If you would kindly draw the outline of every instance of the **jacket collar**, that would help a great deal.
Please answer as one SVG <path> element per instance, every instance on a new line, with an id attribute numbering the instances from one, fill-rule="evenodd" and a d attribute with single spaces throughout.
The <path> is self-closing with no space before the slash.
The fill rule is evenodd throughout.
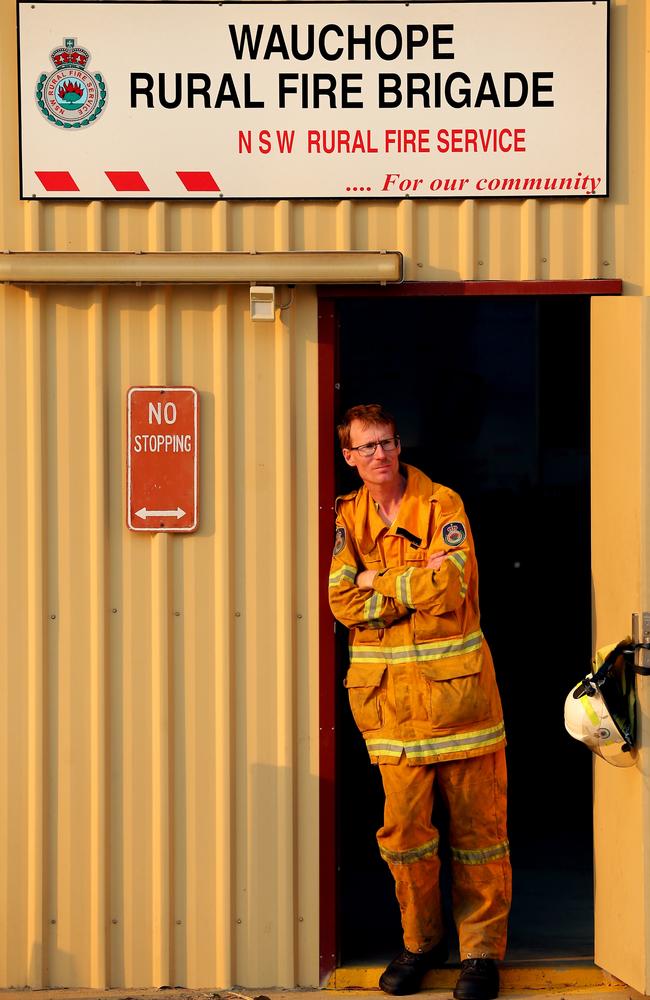
<path id="1" fill-rule="evenodd" d="M 416 548 L 426 547 L 430 513 L 429 504 L 421 501 L 434 501 L 434 483 L 424 474 L 414 467 L 402 463 L 399 470 L 406 478 L 406 489 L 401 501 L 397 516 L 392 526 L 388 529 L 380 516 L 366 486 L 360 491 L 355 520 L 355 532 L 361 553 L 367 554 L 375 548 L 380 532 L 385 531 L 391 535 L 400 534 L 399 528 L 420 540 Z"/>

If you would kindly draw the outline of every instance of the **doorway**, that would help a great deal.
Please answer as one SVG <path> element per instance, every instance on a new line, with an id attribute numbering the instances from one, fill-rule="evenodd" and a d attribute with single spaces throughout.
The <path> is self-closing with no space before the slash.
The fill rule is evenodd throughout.
<path id="1" fill-rule="evenodd" d="M 589 300 L 588 296 L 490 297 L 354 298 L 338 300 L 335 354 L 336 418 L 354 403 L 380 402 L 397 417 L 404 459 L 461 494 L 472 526 L 479 564 L 482 625 L 494 656 L 508 733 L 509 824 L 513 869 L 513 903 L 507 961 L 586 959 L 593 957 L 593 897 L 591 756 L 564 732 L 562 707 L 568 690 L 590 666 L 591 644 L 589 457 Z M 383 964 L 401 947 L 399 915 L 389 872 L 378 856 L 374 834 L 382 822 L 382 791 L 378 769 L 369 765 L 363 741 L 353 724 L 342 685 L 337 682 L 338 966 Z M 337 456 L 336 494 L 355 488 L 354 472 Z M 336 639 L 337 677 L 341 680 L 346 668 L 347 631 L 339 626 Z"/>

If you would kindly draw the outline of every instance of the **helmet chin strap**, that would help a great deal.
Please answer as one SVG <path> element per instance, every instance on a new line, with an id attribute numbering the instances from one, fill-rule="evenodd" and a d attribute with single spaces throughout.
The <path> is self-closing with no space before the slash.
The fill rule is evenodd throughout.
<path id="1" fill-rule="evenodd" d="M 596 687 L 589 678 L 584 678 L 580 685 L 573 691 L 573 698 L 578 699 L 586 695 L 590 696 L 596 693 L 597 688 Z"/>
<path id="2" fill-rule="evenodd" d="M 645 676 L 650 675 L 650 667 L 634 663 L 634 654 L 636 650 L 641 649 L 647 650 L 650 649 L 650 643 L 646 643 L 638 642 L 623 650 L 623 654 L 627 661 L 632 663 L 633 669 L 636 674 Z"/>
<path id="3" fill-rule="evenodd" d="M 634 664 L 634 655 L 636 650 L 641 649 L 650 650 L 650 643 L 633 643 L 619 650 L 617 655 L 623 655 L 627 663 L 633 667 L 635 673 L 639 675 L 650 675 L 650 667 L 645 667 Z M 573 697 L 577 699 L 585 695 L 591 696 L 595 693 L 599 685 L 598 677 L 586 677 L 579 686 L 573 693 Z"/>

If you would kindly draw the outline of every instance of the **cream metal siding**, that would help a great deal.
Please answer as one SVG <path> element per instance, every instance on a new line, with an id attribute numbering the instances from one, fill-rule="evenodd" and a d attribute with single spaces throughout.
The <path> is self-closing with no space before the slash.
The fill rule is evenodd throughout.
<path id="1" fill-rule="evenodd" d="M 647 466 L 641 458 L 648 455 L 648 402 L 642 386 L 648 375 L 647 349 L 642 346 L 648 330 L 647 301 L 638 296 L 620 300 L 604 299 L 594 303 L 592 319 L 592 382 L 594 446 L 592 452 L 593 531 L 598 542 L 593 552 L 594 596 L 594 628 L 598 645 L 630 633 L 632 609 L 646 608 L 650 592 L 643 578 L 648 549 L 647 522 L 642 510 L 647 503 Z M 597 961 L 646 994 L 648 988 L 647 967 L 650 936 L 648 922 L 647 835 L 639 836 L 644 827 L 644 780 L 636 768 L 615 769 L 594 760 L 597 796 L 594 834 L 596 855 L 608 861 L 597 869 L 596 884 L 597 898 L 596 921 Z M 648 747 L 648 678 L 638 678 L 637 691 L 640 697 L 636 719 Z M 614 508 L 601 500 L 610 494 L 611 482 L 625 482 Z M 626 404 L 612 408 L 609 404 L 612 383 Z M 618 526 L 628 525 L 624 559 L 621 555 Z M 615 355 L 611 350 L 612 329 L 620 331 Z M 642 357 L 645 371 L 638 364 Z"/>
<path id="2" fill-rule="evenodd" d="M 299 291 L 286 323 L 251 325 L 247 319 L 248 289 L 69 289 L 29 293 L 3 288 L 1 448 L 9 469 L 2 489 L 3 602 L 2 902 L 7 933 L 1 973 L 3 984 L 106 985 L 309 983 L 317 978 L 317 739 L 316 689 L 306 666 L 317 659 L 317 579 L 310 566 L 317 519 L 315 342 L 307 297 Z M 201 530 L 190 537 L 132 535 L 124 526 L 125 398 L 129 384 L 194 384 L 201 392 Z"/>
<path id="3" fill-rule="evenodd" d="M 247 286 L 183 287 L 75 286 L 72 272 L 69 287 L 0 286 L 0 717 L 0 980 L 1 986 L 315 985 L 318 978 L 318 602 L 317 307 L 314 287 L 302 287 L 272 325 L 249 322 Z M 643 0 L 612 4 L 611 198 L 604 200 L 358 203 L 32 203 L 19 201 L 15 3 L 0 0 L 0 251 L 198 250 L 203 251 L 402 250 L 408 280 L 626 278 L 638 293 L 645 285 L 644 39 L 649 34 Z M 201 393 L 200 531 L 188 537 L 134 535 L 125 527 L 125 398 L 130 384 L 193 384 Z"/>

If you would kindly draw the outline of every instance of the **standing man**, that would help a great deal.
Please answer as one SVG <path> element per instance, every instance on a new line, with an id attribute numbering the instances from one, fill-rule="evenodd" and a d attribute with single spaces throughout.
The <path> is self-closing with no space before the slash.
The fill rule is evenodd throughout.
<path id="1" fill-rule="evenodd" d="M 384 826 L 376 833 L 380 852 L 393 874 L 402 919 L 404 950 L 387 966 L 378 983 L 385 992 L 398 995 L 416 993 L 427 970 L 442 965 L 449 955 L 442 915 L 439 882 L 438 832 L 431 822 L 435 794 L 448 812 L 452 876 L 452 905 L 460 942 L 461 972 L 453 996 L 459 1000 L 494 1000 L 500 989 L 496 961 L 504 957 L 511 892 L 511 877 L 506 826 L 505 736 L 500 702 L 491 655 L 480 628 L 477 563 L 470 529 L 460 497 L 411 466 L 399 464 L 400 442 L 393 417 L 377 404 L 350 408 L 338 430 L 344 460 L 362 477 L 361 489 L 338 499 L 335 543 L 329 583 L 330 604 L 335 617 L 350 629 L 350 664 L 345 680 L 355 721 L 364 737 L 372 763 L 379 765 L 385 793 Z"/>

